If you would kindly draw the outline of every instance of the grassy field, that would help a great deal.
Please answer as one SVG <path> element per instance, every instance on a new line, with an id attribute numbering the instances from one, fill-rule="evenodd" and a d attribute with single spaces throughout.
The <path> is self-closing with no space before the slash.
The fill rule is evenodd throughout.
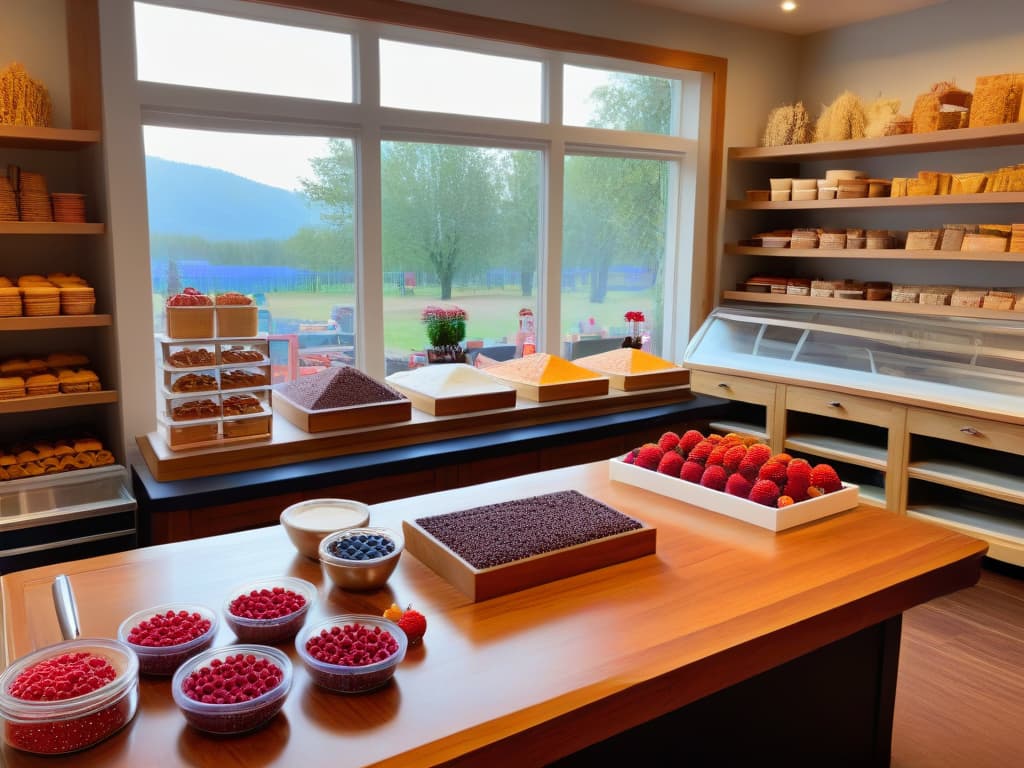
<path id="1" fill-rule="evenodd" d="M 536 311 L 536 297 L 525 298 L 513 290 L 503 291 L 462 293 L 455 289 L 451 302 L 441 302 L 436 295 L 388 295 L 384 296 L 385 340 L 388 352 L 401 353 L 423 349 L 426 343 L 425 331 L 420 321 L 421 312 L 429 304 L 458 305 L 467 311 L 467 339 L 482 339 L 488 342 L 499 341 L 506 337 L 513 338 L 518 330 L 518 313 L 521 308 L 529 307 Z M 591 305 L 587 291 L 583 289 L 576 292 L 563 294 L 563 333 L 576 330 L 578 322 L 593 316 L 599 325 L 623 333 L 626 325 L 623 316 L 626 311 L 640 309 L 650 315 L 653 305 L 652 292 L 624 291 L 610 291 L 602 305 Z M 267 295 L 267 305 L 273 317 L 300 319 L 304 321 L 327 320 L 334 305 L 355 303 L 352 292 L 313 293 L 276 293 Z"/>

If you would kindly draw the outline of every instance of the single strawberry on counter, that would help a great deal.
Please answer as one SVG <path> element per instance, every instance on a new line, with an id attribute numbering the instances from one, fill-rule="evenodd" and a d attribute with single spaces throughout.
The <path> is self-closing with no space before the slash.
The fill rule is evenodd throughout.
<path id="1" fill-rule="evenodd" d="M 407 636 L 409 645 L 415 645 L 421 641 L 427 629 L 427 623 L 424 615 L 408 606 L 404 611 L 394 602 L 383 614 L 384 618 L 394 621 Z"/>

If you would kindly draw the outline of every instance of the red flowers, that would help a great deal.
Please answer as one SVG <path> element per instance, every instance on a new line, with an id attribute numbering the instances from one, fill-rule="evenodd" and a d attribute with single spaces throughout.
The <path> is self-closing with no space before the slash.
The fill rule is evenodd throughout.
<path id="1" fill-rule="evenodd" d="M 643 311 L 627 311 L 624 316 L 625 321 L 640 323 L 641 322 L 645 322 L 645 317 Z"/>

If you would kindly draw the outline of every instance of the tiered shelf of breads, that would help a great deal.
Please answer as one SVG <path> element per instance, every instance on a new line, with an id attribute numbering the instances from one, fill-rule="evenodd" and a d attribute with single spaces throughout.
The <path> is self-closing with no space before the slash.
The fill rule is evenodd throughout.
<path id="1" fill-rule="evenodd" d="M 0 361 L 0 412 L 10 413 L 112 401 L 116 400 L 116 392 L 105 391 L 97 374 L 90 366 L 90 361 L 86 355 L 78 353 L 55 352 L 47 355 L 11 356 Z"/>
<path id="2" fill-rule="evenodd" d="M 86 223 L 85 197 L 83 194 L 68 192 L 49 193 L 46 177 L 40 173 L 26 171 L 15 165 L 9 165 L 4 176 L 0 177 L 0 221 L 76 223 Z"/>
<path id="3" fill-rule="evenodd" d="M 169 299 L 167 307 L 167 334 L 162 340 L 162 407 L 159 416 L 168 445 L 174 450 L 213 446 L 231 442 L 269 439 L 272 433 L 271 370 L 268 341 L 257 333 L 257 309 L 250 298 L 233 292 L 212 297 L 187 288 L 183 293 Z"/>
<path id="4" fill-rule="evenodd" d="M 23 317 L 48 317 L 62 315 L 90 315 L 95 311 L 96 301 L 95 291 L 85 279 L 75 274 L 52 273 L 45 276 L 35 274 L 23 275 L 13 279 L 0 274 L 0 318 Z"/>
<path id="5" fill-rule="evenodd" d="M 111 465 L 115 463 L 112 453 L 97 439 L 91 436 L 72 436 L 12 444 L 0 446 L 0 481 L 6 481 Z"/>

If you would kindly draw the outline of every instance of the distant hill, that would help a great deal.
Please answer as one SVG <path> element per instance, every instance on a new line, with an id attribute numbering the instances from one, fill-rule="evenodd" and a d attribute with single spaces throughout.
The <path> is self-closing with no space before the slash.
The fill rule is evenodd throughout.
<path id="1" fill-rule="evenodd" d="M 303 226 L 321 226 L 320 206 L 311 207 L 300 193 L 288 191 L 250 180 L 225 171 L 146 156 L 146 163 L 150 228 L 153 233 L 191 235 L 211 240 L 287 239 Z"/>

